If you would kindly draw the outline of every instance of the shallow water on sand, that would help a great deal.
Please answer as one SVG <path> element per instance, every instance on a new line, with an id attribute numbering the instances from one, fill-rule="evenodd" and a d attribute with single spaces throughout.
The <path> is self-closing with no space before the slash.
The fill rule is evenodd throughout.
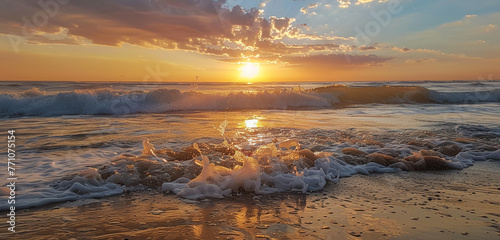
<path id="1" fill-rule="evenodd" d="M 16 171 L 19 175 L 18 190 L 19 206 L 34 206 L 23 201 L 45 198 L 45 203 L 106 196 L 121 193 L 121 186 L 114 186 L 104 192 L 88 194 L 63 193 L 57 188 L 60 180 L 72 178 L 81 171 L 91 168 L 101 168 L 122 154 L 142 155 L 143 140 L 147 139 L 158 149 L 169 149 L 177 151 L 197 143 L 221 143 L 223 138 L 217 128 L 221 122 L 228 121 L 225 136 L 231 144 L 242 150 L 254 151 L 260 146 L 276 141 L 295 139 L 299 141 L 303 149 L 318 146 L 333 147 L 337 146 L 358 148 L 364 146 L 362 141 L 373 140 L 389 146 L 399 146 L 415 139 L 442 141 L 458 138 L 473 138 L 481 144 L 467 146 L 469 151 L 484 152 L 493 152 L 498 149 L 500 133 L 500 103 L 492 101 L 482 102 L 466 102 L 452 104 L 426 103 L 419 104 L 402 102 L 389 104 L 373 103 L 324 108 L 290 109 L 260 109 L 193 111 L 171 111 L 167 112 L 105 115 L 70 115 L 58 114 L 47 116 L 43 114 L 30 116 L 6 116 L 2 117 L 2 130 L 15 129 L 20 166 Z M 127 91 L 143 91 L 171 87 L 186 91 L 196 90 L 205 93 L 228 91 L 257 91 L 299 87 L 293 83 L 284 84 L 228 85 L 207 84 L 194 87 L 189 84 L 143 85 L 108 83 L 38 83 L 39 90 L 28 93 L 43 96 L 76 89 L 87 91 L 104 88 Z M 487 82 L 481 85 L 472 83 L 443 83 L 398 83 L 397 86 L 423 86 L 428 89 L 443 92 L 462 92 L 475 87 L 478 93 L 497 88 L 499 82 Z M 3 93 L 23 92 L 32 89 L 26 84 L 4 87 Z M 378 87 L 392 83 L 344 83 L 350 86 Z M 325 86 L 329 83 L 302 84 L 301 88 L 312 88 Z M 1 162 L 0 167 L 5 167 L 7 163 Z M 492 147 L 486 150 L 484 146 Z"/>
<path id="2" fill-rule="evenodd" d="M 424 133 L 433 132 L 450 139 L 461 136 L 456 127 L 464 125 L 460 123 L 464 118 L 471 118 L 470 123 L 480 122 L 489 128 L 471 131 L 482 131 L 494 139 L 500 136 L 499 128 L 494 123 L 498 114 L 491 112 L 482 113 L 481 118 L 472 117 L 478 113 L 455 111 L 448 109 L 448 113 L 442 113 L 442 106 L 421 106 L 419 111 L 404 106 L 381 106 L 359 107 L 325 110 L 280 111 L 276 110 L 235 112 L 191 112 L 168 114 L 147 114 L 120 116 L 71 116 L 49 117 L 27 117 L 3 120 L 4 129 L 16 129 L 20 162 L 18 172 L 20 176 L 18 191 L 19 196 L 32 194 L 35 198 L 45 194 L 57 192 L 51 185 L 62 178 L 70 177 L 79 172 L 89 168 L 98 168 L 124 153 L 141 155 L 143 139 L 148 139 L 158 149 L 164 148 L 178 150 L 190 146 L 193 142 L 219 143 L 223 140 L 215 127 L 225 120 L 229 122 L 226 134 L 232 143 L 239 147 L 253 150 L 276 139 L 298 139 L 305 149 L 320 145 L 339 144 L 334 142 L 324 142 L 323 136 L 335 135 L 339 131 L 361 139 L 372 139 L 386 143 L 410 141 Z M 468 135 L 482 132 L 473 132 Z"/>
<path id="3" fill-rule="evenodd" d="M 307 194 L 278 194 L 264 195 L 244 194 L 223 199 L 208 199 L 201 201 L 190 201 L 154 191 L 131 192 L 98 200 L 89 199 L 42 207 L 36 210 L 20 210 L 16 234 L 0 233 L 0 237 L 8 237 L 14 239 L 51 238 L 68 239 L 72 238 L 85 239 L 237 239 L 350 239 L 358 238 L 367 239 L 496 239 L 500 233 L 498 223 L 500 219 L 498 198 L 500 194 L 499 175 L 500 162 L 484 162 L 462 171 L 397 173 L 368 176 L 355 176 L 338 184 L 327 186 L 323 192 Z"/>

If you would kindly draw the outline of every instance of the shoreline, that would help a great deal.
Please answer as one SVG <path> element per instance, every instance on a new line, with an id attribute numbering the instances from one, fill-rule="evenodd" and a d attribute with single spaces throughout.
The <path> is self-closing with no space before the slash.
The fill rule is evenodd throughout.
<path id="1" fill-rule="evenodd" d="M 90 199 L 54 204 L 38 208 L 19 210 L 16 217 L 16 234 L 1 232 L 0 238 L 21 239 L 160 239 L 166 238 L 171 239 L 443 239 L 497 239 L 500 235 L 500 184 L 500 162 L 478 162 L 472 167 L 462 170 L 411 172 L 387 174 L 358 175 L 341 179 L 338 184 L 329 183 L 322 191 L 308 194 L 280 194 L 258 195 L 247 193 L 220 199 L 193 201 L 182 199 L 172 194 L 165 194 L 155 191 L 132 192 L 100 199 Z"/>

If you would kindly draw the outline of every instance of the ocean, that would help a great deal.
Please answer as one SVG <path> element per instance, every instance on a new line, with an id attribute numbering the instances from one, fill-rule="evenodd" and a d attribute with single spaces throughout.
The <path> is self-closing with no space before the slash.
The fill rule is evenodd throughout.
<path id="1" fill-rule="evenodd" d="M 21 209 L 83 199 L 104 198 L 130 191 L 152 190 L 158 193 L 176 194 L 179 198 L 196 200 L 248 193 L 257 195 L 281 192 L 304 194 L 321 190 L 327 185 L 349 180 L 350 175 L 390 174 L 394 172 L 439 170 L 454 171 L 491 161 L 500 160 L 500 81 L 341 82 L 301 83 L 181 83 L 145 82 L 38 82 L 0 82 L 0 110 L 1 132 L 7 137 L 9 130 L 15 130 L 16 208 Z M 0 211 L 9 209 L 8 198 L 7 161 L 1 161 Z"/>

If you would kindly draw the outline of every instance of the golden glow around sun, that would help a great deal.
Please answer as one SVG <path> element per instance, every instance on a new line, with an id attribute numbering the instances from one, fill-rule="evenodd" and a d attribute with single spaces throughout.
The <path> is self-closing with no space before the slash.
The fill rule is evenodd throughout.
<path id="1" fill-rule="evenodd" d="M 240 68 L 241 73 L 241 77 L 247 78 L 249 79 L 254 78 L 258 75 L 259 71 L 259 67 L 258 65 L 253 63 L 247 62 Z"/>

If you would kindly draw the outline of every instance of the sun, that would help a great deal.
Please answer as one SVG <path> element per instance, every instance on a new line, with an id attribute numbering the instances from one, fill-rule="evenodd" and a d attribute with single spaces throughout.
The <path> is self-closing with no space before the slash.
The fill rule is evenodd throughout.
<path id="1" fill-rule="evenodd" d="M 241 73 L 241 77 L 251 79 L 251 78 L 255 78 L 258 75 L 259 71 L 259 67 L 257 64 L 248 62 L 247 63 L 243 63 L 245 64 L 240 68 Z"/>

